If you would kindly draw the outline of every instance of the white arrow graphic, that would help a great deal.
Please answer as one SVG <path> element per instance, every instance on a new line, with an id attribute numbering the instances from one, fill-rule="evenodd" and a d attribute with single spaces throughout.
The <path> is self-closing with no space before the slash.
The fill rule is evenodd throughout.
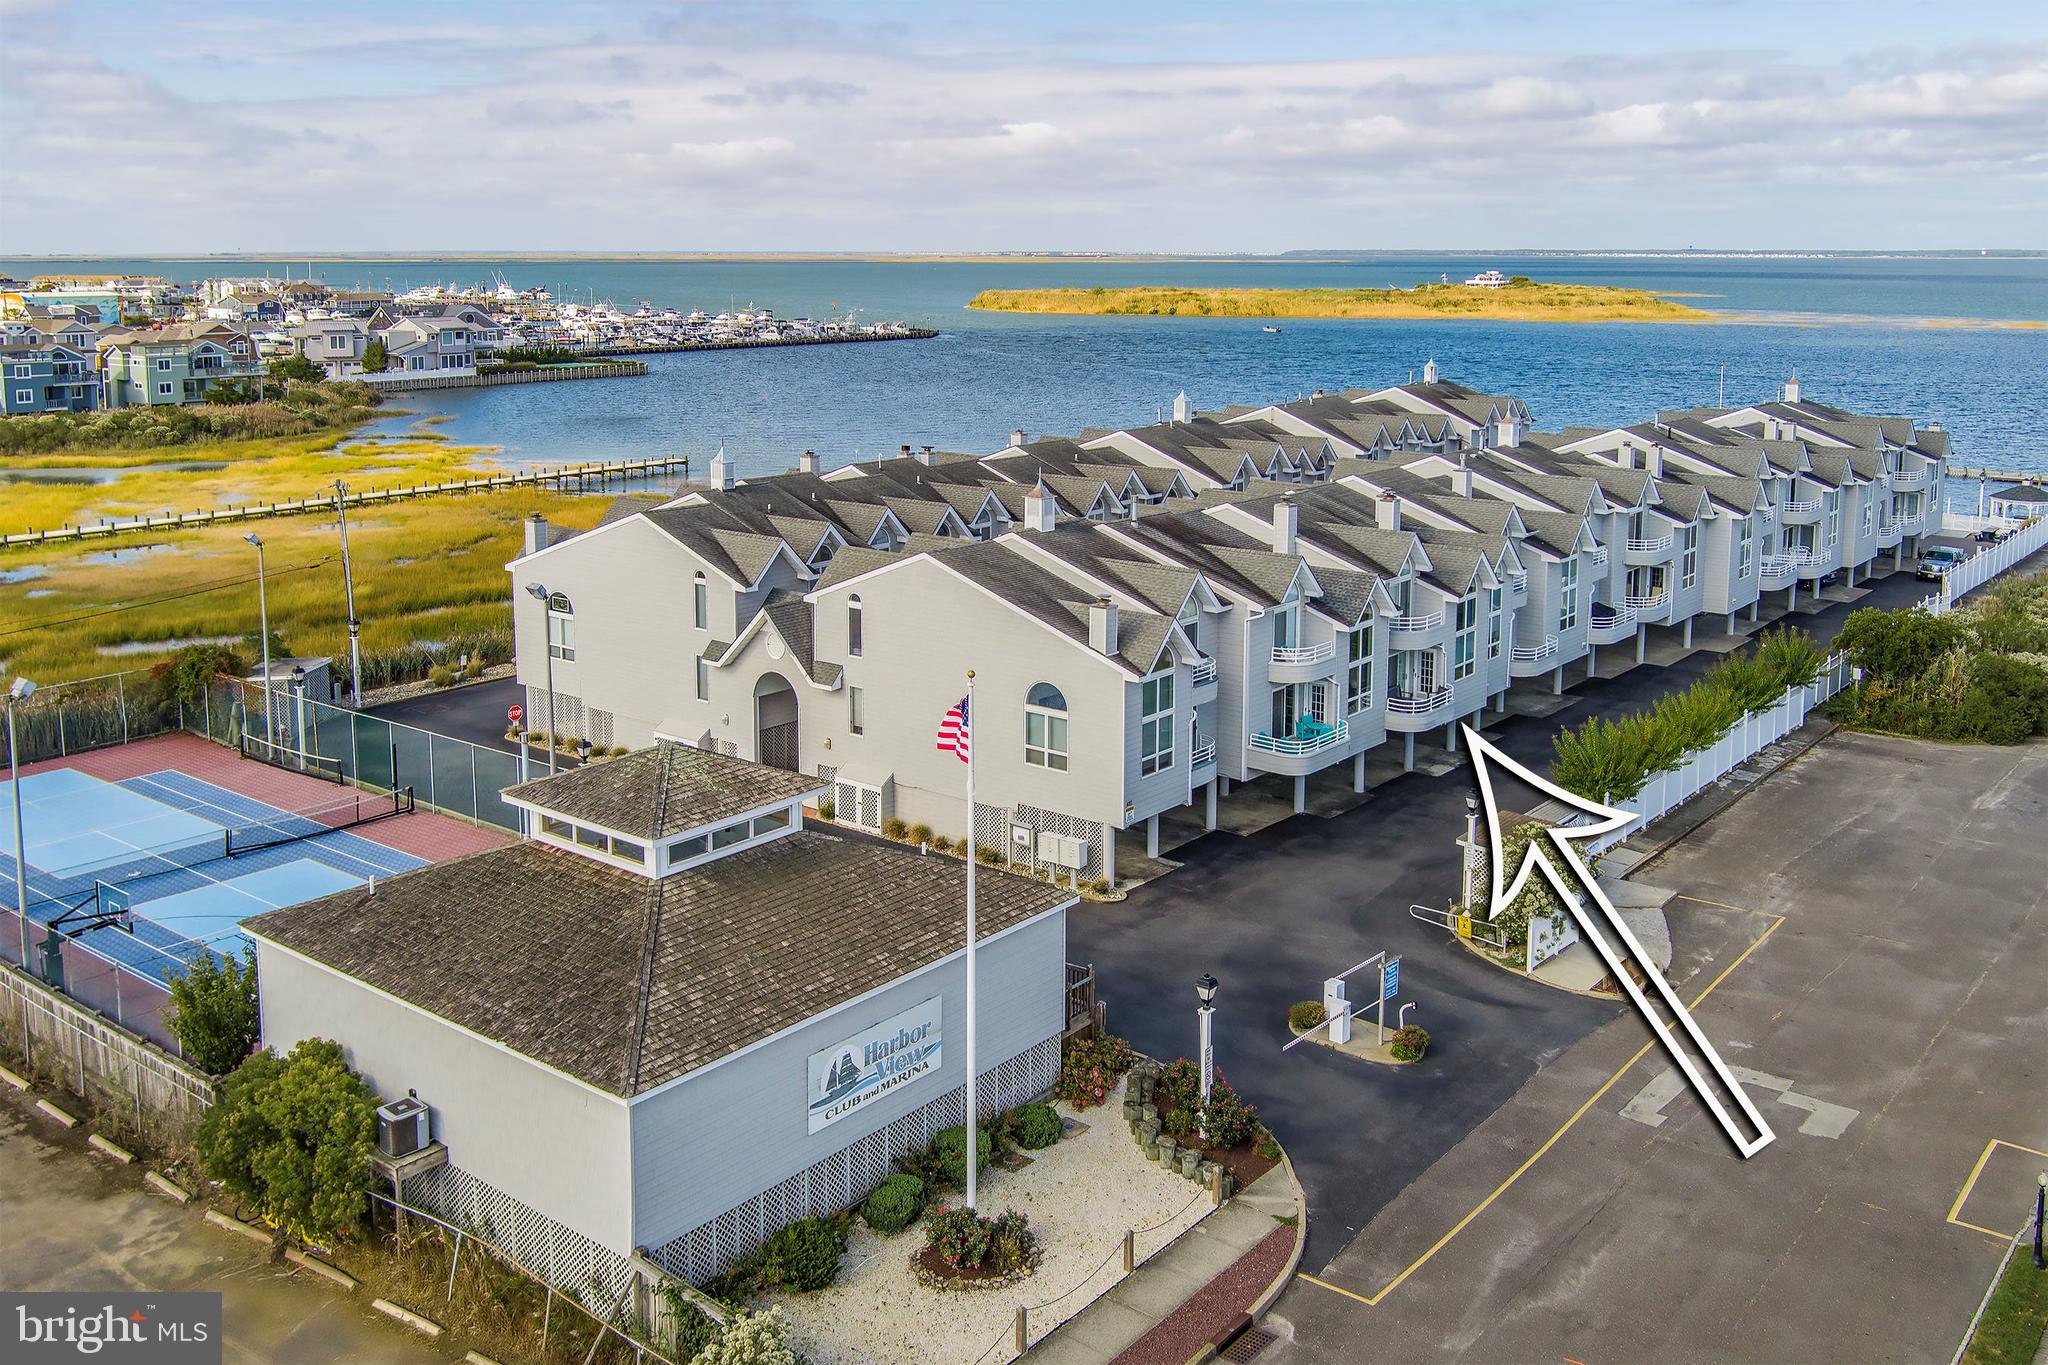
<path id="1" fill-rule="evenodd" d="M 1677 1065 L 1743 1157 L 1748 1158 L 1775 1140 L 1773 1131 L 1611 903 L 1572 842 L 1618 830 L 1637 818 L 1634 814 L 1593 802 L 1558 786 L 1513 760 L 1468 724 L 1460 724 L 1472 758 L 1487 821 L 1491 884 L 1489 918 L 1496 918 L 1540 871 Z M 1593 823 L 1547 829 L 1545 838 L 1577 880 L 1570 883 L 1553 862 L 1543 841 L 1532 841 L 1511 881 L 1504 886 L 1502 828 L 1489 765 L 1496 764 L 1546 795 L 1595 818 Z M 1747 1138 L 1692 1060 L 1662 1024 L 1644 990 L 1623 967 L 1624 958 L 1613 945 L 1617 936 L 1677 1023 L 1737 1103 L 1759 1136 Z M 1580 889 L 1593 904 L 1583 902 Z"/>

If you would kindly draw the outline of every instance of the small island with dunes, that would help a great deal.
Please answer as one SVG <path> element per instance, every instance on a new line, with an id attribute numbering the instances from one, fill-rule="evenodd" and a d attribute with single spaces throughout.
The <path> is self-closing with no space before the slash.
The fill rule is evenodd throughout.
<path id="1" fill-rule="evenodd" d="M 1715 315 L 1642 289 L 1539 282 L 1517 276 L 1497 288 L 1433 282 L 1408 289 L 1325 289 L 1195 288 L 1156 286 L 986 290 L 973 297 L 967 307 L 985 311 L 1104 316 L 1413 320 L 1458 319 L 1546 322 L 1703 322 L 1717 320 Z"/>

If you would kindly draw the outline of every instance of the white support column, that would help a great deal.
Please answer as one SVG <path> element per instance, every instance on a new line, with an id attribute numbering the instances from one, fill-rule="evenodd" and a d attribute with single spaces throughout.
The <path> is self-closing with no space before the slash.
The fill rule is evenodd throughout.
<path id="1" fill-rule="evenodd" d="M 1104 868 L 1104 878 L 1113 889 L 1116 881 L 1116 854 L 1118 829 L 1104 823 L 1105 843 L 1103 854 Z"/>
<path id="2" fill-rule="evenodd" d="M 1445 725 L 1447 751 L 1453 753 L 1458 752 L 1458 732 L 1459 722 L 1456 717 Z M 1483 709 L 1482 707 L 1481 719 L 1483 720 Z"/>
<path id="3" fill-rule="evenodd" d="M 1749 613 L 1749 621 L 1753 624 L 1757 623 L 1759 619 L 1761 592 L 1758 599 L 1751 601 Z"/>
<path id="4" fill-rule="evenodd" d="M 1293 806 L 1295 814 L 1300 814 L 1305 811 L 1306 783 L 1306 775 L 1296 775 L 1293 780 Z"/>
<path id="5" fill-rule="evenodd" d="M 1366 789 L 1366 765 L 1365 754 L 1362 750 L 1354 756 L 1353 764 L 1354 770 L 1353 776 L 1354 788 L 1356 792 L 1363 793 Z"/>
<path id="6" fill-rule="evenodd" d="M 1155 814 L 1147 818 L 1146 825 L 1146 849 L 1147 857 L 1155 859 L 1159 857 L 1159 816 Z"/>
<path id="7" fill-rule="evenodd" d="M 1796 610 L 1798 589 L 1798 582 L 1796 576 L 1788 588 L 1787 608 L 1788 612 Z"/>
<path id="8" fill-rule="evenodd" d="M 1553 673 L 1553 695 L 1561 696 L 1564 684 L 1564 666 L 1561 662 L 1555 669 Z"/>
<path id="9" fill-rule="evenodd" d="M 1586 678 L 1591 680 L 1597 677 L 1597 647 L 1589 643 L 1587 655 L 1587 667 Z"/>
<path id="10" fill-rule="evenodd" d="M 1415 736 L 1413 731 L 1404 734 L 1404 770 L 1413 772 L 1415 765 Z"/>
<path id="11" fill-rule="evenodd" d="M 1684 623 L 1684 634 L 1683 643 L 1685 648 L 1690 649 L 1693 643 L 1693 618 L 1689 616 Z"/>
<path id="12" fill-rule="evenodd" d="M 1727 614 L 1726 625 L 1726 634 L 1732 636 L 1736 633 L 1736 612 L 1731 611 Z"/>
<path id="13" fill-rule="evenodd" d="M 1217 803 L 1220 778 L 1214 778 L 1206 785 L 1205 802 L 1205 828 L 1213 832 L 1217 827 Z"/>
<path id="14" fill-rule="evenodd" d="M 1647 625 L 1639 625 L 1636 637 L 1637 648 L 1636 661 L 1639 665 L 1646 661 Z"/>

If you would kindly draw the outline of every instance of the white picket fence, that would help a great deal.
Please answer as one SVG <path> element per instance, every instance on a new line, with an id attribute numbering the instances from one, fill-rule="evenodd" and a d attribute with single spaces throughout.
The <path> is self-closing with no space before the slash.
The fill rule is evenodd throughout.
<path id="1" fill-rule="evenodd" d="M 1917 606 L 1936 615 L 1946 614 L 1963 597 L 2048 546 L 2048 516 L 2033 520 L 2002 541 L 1984 548 L 1943 575 L 1938 590 L 1922 599 Z"/>
<path id="2" fill-rule="evenodd" d="M 1593 854 L 1603 853 L 1700 793 L 1756 754 L 1801 727 L 1811 711 L 1849 685 L 1851 671 L 1844 654 L 1838 652 L 1829 656 L 1813 683 L 1790 687 L 1777 701 L 1759 711 L 1748 713 L 1711 745 L 1694 752 L 1676 768 L 1652 774 L 1641 791 L 1626 799 L 1608 799 L 1608 806 L 1633 813 L 1639 818 L 1626 826 L 1582 845 Z"/>

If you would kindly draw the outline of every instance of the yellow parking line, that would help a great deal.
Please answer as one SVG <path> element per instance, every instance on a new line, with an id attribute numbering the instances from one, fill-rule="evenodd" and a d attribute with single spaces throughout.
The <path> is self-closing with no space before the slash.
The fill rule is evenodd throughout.
<path id="1" fill-rule="evenodd" d="M 2010 1240 L 2011 1234 L 1965 1221 L 1958 1216 L 1995 1149 L 2002 1146 L 2048 1158 L 2048 1152 L 1999 1139 L 1993 1138 L 1987 1142 L 1951 1206 L 1946 1221 L 1950 1224 L 1983 1234 L 2003 1242 Z"/>
<path id="2" fill-rule="evenodd" d="M 1376 1306 L 1425 1264 L 1521 1178 L 1541 1158 L 1658 1043 L 1654 1037 L 1644 1044 L 1563 1122 L 1529 1157 L 1431 1246 L 1376 1293 L 1367 1296 L 1307 1274 L 1297 1275 L 1304 1281 L 1369 1306 Z M 1775 932 L 1785 919 L 1776 915 L 1768 928 L 1694 997 L 1690 1006 L 1696 1007 Z M 1670 1025 L 1661 1025 L 1668 1032 Z"/>
<path id="3" fill-rule="evenodd" d="M 1751 908 L 1738 906 L 1719 901 L 1697 897 L 1680 893 L 1673 898 L 1699 904 L 1734 911 L 1741 913 L 1765 913 Z"/>

